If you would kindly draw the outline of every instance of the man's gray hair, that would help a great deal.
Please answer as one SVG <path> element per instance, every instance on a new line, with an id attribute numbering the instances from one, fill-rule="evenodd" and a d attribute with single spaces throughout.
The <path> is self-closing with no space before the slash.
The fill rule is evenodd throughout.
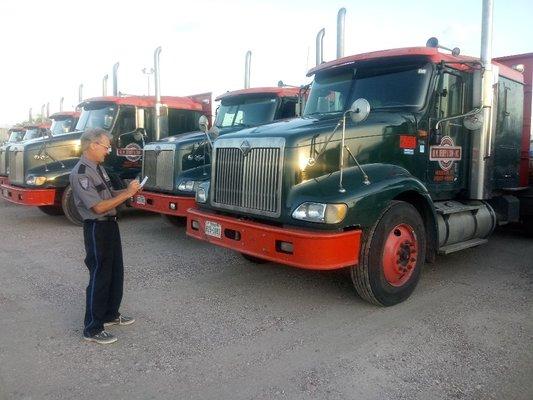
<path id="1" fill-rule="evenodd" d="M 108 137 L 111 141 L 112 137 L 106 130 L 99 128 L 93 128 L 84 132 L 81 137 L 81 148 L 82 152 L 86 151 L 91 143 L 99 142 L 103 136 Z"/>

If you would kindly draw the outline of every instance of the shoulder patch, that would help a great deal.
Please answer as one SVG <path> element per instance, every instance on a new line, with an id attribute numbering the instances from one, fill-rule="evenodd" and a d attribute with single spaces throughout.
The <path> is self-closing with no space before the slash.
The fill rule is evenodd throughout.
<path id="1" fill-rule="evenodd" d="M 80 164 L 77 172 L 79 174 L 85 174 L 86 170 L 86 165 L 84 164 Z"/>
<path id="2" fill-rule="evenodd" d="M 81 187 L 85 190 L 87 190 L 89 185 L 89 181 L 88 177 L 79 177 L 78 179 Z"/>

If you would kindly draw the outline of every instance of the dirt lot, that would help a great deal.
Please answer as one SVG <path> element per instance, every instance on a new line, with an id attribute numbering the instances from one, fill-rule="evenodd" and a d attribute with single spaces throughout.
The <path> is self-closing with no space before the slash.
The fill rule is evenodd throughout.
<path id="1" fill-rule="evenodd" d="M 87 270 L 83 263 L 81 230 L 68 224 L 64 217 L 49 217 L 36 210 L 1 203 L 0 213 L 0 399 L 161 399 L 533 399 L 533 324 L 532 313 L 533 240 L 522 237 L 515 228 L 500 230 L 487 245 L 438 259 L 435 264 L 427 265 L 417 290 L 407 302 L 391 308 L 377 308 L 358 299 L 345 272 L 321 273 L 294 269 L 273 264 L 253 265 L 233 252 L 185 238 L 184 229 L 168 226 L 157 216 L 128 213 L 120 223 L 125 253 L 125 294 L 122 311 L 138 319 L 132 327 L 112 328 L 120 341 L 105 347 L 81 340 Z"/>

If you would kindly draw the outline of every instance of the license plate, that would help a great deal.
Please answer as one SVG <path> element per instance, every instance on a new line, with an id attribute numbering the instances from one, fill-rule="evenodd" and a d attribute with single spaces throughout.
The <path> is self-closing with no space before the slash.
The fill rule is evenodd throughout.
<path id="1" fill-rule="evenodd" d="M 9 197 L 8 194 L 8 190 L 6 189 L 2 189 L 2 193 L 3 197 Z"/>
<path id="2" fill-rule="evenodd" d="M 146 205 L 146 198 L 144 197 L 145 196 L 140 195 L 136 196 L 136 203 L 140 205 Z"/>
<path id="3" fill-rule="evenodd" d="M 210 221 L 206 221 L 205 224 L 205 234 L 211 236 L 219 238 L 221 238 L 221 225 L 215 222 Z"/>

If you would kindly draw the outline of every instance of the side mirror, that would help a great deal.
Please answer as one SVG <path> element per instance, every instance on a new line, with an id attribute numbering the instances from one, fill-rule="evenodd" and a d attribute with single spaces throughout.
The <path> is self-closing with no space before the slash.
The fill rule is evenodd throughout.
<path id="1" fill-rule="evenodd" d="M 145 114 L 145 110 L 142 108 L 137 108 L 136 111 L 136 127 L 139 129 L 144 129 L 145 127 L 145 119 L 144 121 Z"/>
<path id="2" fill-rule="evenodd" d="M 472 115 L 468 116 L 463 119 L 463 124 L 466 129 L 471 130 L 478 130 L 482 128 L 483 124 L 483 120 L 484 120 L 482 112 L 479 112 Z"/>
<path id="3" fill-rule="evenodd" d="M 370 104 L 367 100 L 363 98 L 359 98 L 353 102 L 348 111 L 353 122 L 356 123 L 366 120 L 369 114 L 371 109 Z"/>
<path id="4" fill-rule="evenodd" d="M 139 128 L 134 132 L 133 137 L 136 141 L 141 141 L 146 137 L 146 133 L 144 129 L 145 128 Z"/>
<path id="5" fill-rule="evenodd" d="M 199 129 L 203 132 L 207 134 L 207 132 L 209 128 L 209 123 L 208 119 L 205 115 L 201 115 L 203 116 L 200 116 L 198 121 L 199 127 Z"/>

